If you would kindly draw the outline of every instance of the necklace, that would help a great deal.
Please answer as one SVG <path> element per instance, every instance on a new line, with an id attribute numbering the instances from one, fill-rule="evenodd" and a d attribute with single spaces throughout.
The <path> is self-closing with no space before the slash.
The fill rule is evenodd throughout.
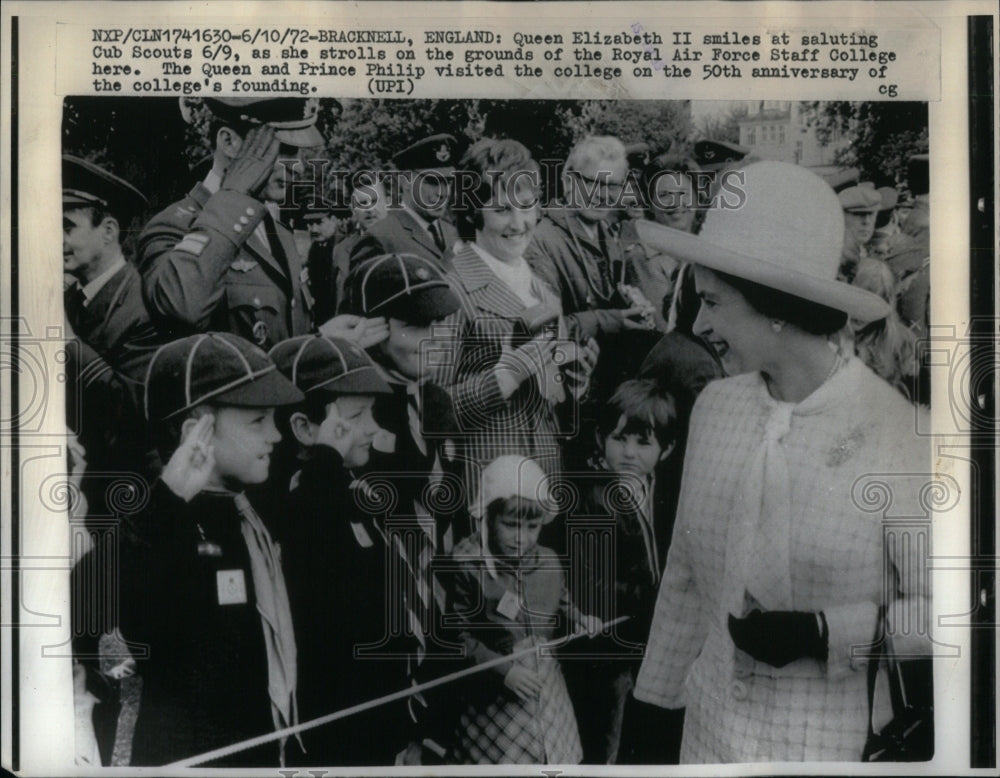
<path id="1" fill-rule="evenodd" d="M 839 349 L 831 343 L 831 348 L 834 352 L 834 360 L 828 372 L 820 384 L 821 386 L 829 381 L 838 371 L 841 368 L 845 361 Z"/>

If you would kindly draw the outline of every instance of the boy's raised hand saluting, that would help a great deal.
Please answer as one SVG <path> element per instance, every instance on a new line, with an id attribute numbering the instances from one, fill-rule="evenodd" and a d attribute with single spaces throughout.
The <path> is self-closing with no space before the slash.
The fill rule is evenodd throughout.
<path id="1" fill-rule="evenodd" d="M 189 501 L 205 488 L 213 472 L 215 464 L 214 449 L 212 442 L 214 427 L 214 416 L 209 413 L 200 418 L 182 434 L 182 441 L 165 466 L 161 478 L 170 489 L 185 501 Z"/>

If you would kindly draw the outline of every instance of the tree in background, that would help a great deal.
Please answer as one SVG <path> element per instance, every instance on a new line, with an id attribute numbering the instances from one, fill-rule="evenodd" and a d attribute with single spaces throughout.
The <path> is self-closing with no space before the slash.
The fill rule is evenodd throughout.
<path id="1" fill-rule="evenodd" d="M 740 140 L 740 121 L 748 116 L 748 109 L 745 104 L 730 107 L 728 111 L 721 115 L 702 115 L 696 123 L 695 136 L 697 140 L 708 139 L 720 141 L 725 141 L 738 144 Z"/>
<path id="2" fill-rule="evenodd" d="M 177 98 L 96 97 L 67 97 L 63 102 L 62 151 L 98 164 L 133 184 L 148 198 L 148 205 L 144 212 L 136 216 L 131 225 L 122 225 L 122 239 L 126 253 L 133 248 L 137 232 L 149 217 L 180 197 L 192 186 L 193 180 L 186 162 L 189 158 L 185 133 L 187 126 L 179 112 Z"/>
<path id="3" fill-rule="evenodd" d="M 318 126 L 327 143 L 313 154 L 333 171 L 387 168 L 394 153 L 427 135 L 447 132 L 458 138 L 460 151 L 482 137 L 512 138 L 523 143 L 537 160 L 563 161 L 574 143 L 588 135 L 615 135 L 626 143 L 647 142 L 655 152 L 686 148 L 691 140 L 692 128 L 688 101 L 427 99 L 421 100 L 348 99 L 318 98 Z M 207 171 L 213 149 L 207 135 L 209 112 L 198 98 L 184 98 L 186 122 L 176 98 L 96 97 L 69 97 L 64 102 L 62 137 L 64 151 L 101 164 L 134 184 L 151 199 L 146 218 L 182 196 Z M 343 201 L 334 192 L 343 188 L 343 182 L 328 174 L 325 195 L 335 202 Z M 557 174 L 542 181 L 545 201 L 557 195 Z"/>
<path id="4" fill-rule="evenodd" d="M 838 101 L 822 102 L 815 101 L 802 104 L 808 121 L 815 129 L 821 142 L 829 142 L 837 131 L 849 140 L 848 145 L 837 153 L 836 162 L 844 166 L 860 168 L 862 180 L 870 180 L 880 185 L 905 181 L 907 161 L 912 154 L 927 152 L 929 147 L 928 128 L 928 111 L 926 102 L 850 102 Z"/>

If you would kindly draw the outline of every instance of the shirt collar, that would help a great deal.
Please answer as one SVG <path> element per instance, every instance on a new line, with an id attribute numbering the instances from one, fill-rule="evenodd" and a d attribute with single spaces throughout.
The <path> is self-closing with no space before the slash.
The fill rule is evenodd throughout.
<path id="1" fill-rule="evenodd" d="M 85 285 L 80 288 L 87 302 L 93 299 L 97 294 L 120 269 L 125 266 L 125 261 L 119 250 L 117 257 L 106 270 Z"/>

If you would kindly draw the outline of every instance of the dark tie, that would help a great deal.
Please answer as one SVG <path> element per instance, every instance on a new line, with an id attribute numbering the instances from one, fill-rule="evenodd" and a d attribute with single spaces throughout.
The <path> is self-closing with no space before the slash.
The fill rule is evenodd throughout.
<path id="1" fill-rule="evenodd" d="M 446 249 L 446 245 L 443 234 L 442 228 L 439 220 L 434 220 L 427 226 L 439 251 L 443 253 Z"/>
<path id="2" fill-rule="evenodd" d="M 269 211 L 265 209 L 263 221 L 270 251 L 272 255 L 280 266 L 288 273 L 288 260 L 282 243 L 278 234 L 277 223 Z"/>

